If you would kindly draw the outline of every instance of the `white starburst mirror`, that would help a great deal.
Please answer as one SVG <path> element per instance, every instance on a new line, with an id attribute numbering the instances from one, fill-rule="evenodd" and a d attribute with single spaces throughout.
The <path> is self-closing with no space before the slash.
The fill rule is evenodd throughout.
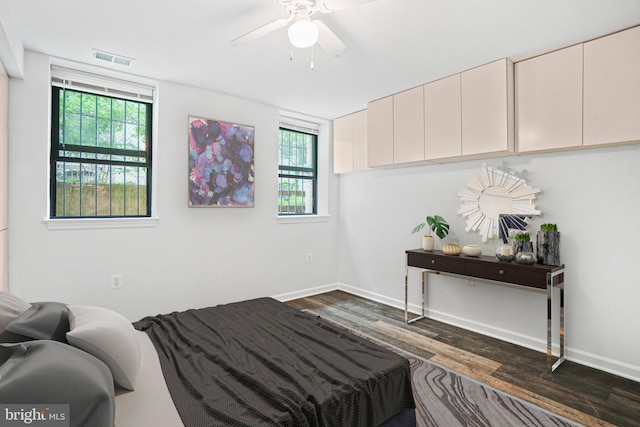
<path id="1" fill-rule="evenodd" d="M 468 232 L 479 232 L 484 242 L 498 235 L 500 215 L 519 215 L 528 217 L 541 214 L 533 202 L 541 189 L 529 187 L 525 178 L 527 174 L 526 169 L 521 172 L 509 170 L 504 162 L 501 167 L 492 168 L 483 163 L 480 174 L 467 177 L 467 189 L 458 192 L 461 203 L 458 213 L 466 219 L 467 227 L 464 229 Z"/>

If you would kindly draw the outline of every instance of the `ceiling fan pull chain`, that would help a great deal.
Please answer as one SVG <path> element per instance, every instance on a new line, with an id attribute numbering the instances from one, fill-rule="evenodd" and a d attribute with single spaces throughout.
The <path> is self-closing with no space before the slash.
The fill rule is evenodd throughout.
<path id="1" fill-rule="evenodd" d="M 314 70 L 314 46 L 311 46 L 311 57 L 310 66 L 310 70 Z"/>

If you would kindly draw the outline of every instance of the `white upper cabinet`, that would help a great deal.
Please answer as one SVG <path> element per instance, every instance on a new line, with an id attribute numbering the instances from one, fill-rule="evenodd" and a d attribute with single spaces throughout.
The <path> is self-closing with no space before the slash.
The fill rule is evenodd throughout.
<path id="1" fill-rule="evenodd" d="M 514 152 L 514 108 L 513 63 L 507 59 L 502 59 L 461 73 L 462 100 L 462 155 L 508 154 Z"/>
<path id="2" fill-rule="evenodd" d="M 530 152 L 582 146 L 582 93 L 583 87 L 582 44 L 574 46 L 519 62 L 515 66 L 516 98 L 517 152 Z"/>
<path id="3" fill-rule="evenodd" d="M 343 173 L 362 170 L 367 168 L 367 110 L 363 110 L 333 120 L 334 144 L 334 173 L 338 174 Z"/>
<path id="4" fill-rule="evenodd" d="M 461 99 L 461 79 L 460 74 L 456 74 L 424 85 L 425 141 L 425 160 L 434 160 L 462 156 L 462 122 Z"/>
<path id="5" fill-rule="evenodd" d="M 367 132 L 368 166 L 371 167 L 393 165 L 394 161 L 394 149 L 393 96 L 389 96 L 384 98 L 374 101 L 368 103 L 367 112 Z"/>
<path id="6" fill-rule="evenodd" d="M 562 150 L 598 145 L 640 142 L 640 26 L 621 32 L 522 61 L 515 65 L 506 58 L 384 98 L 369 103 L 366 112 L 367 156 L 357 155 L 355 150 L 341 154 L 340 142 L 336 148 L 336 170 L 359 170 L 355 163 L 366 158 L 369 168 L 411 163 L 429 163 L 493 157 L 513 154 Z M 337 125 L 335 130 L 336 138 L 340 141 L 346 133 Z M 350 144 L 364 143 L 355 138 Z"/>
<path id="7" fill-rule="evenodd" d="M 585 146 L 609 143 L 616 143 L 640 140 L 640 26 L 592 41 L 584 43 L 584 133 L 583 142 Z"/>
<path id="8" fill-rule="evenodd" d="M 424 104 L 423 85 L 415 88 L 393 95 L 393 147 L 394 145 L 393 158 L 394 164 L 399 164 L 420 161 L 424 160 L 425 155 L 424 130 Z"/>
<path id="9" fill-rule="evenodd" d="M 354 159 L 353 154 L 352 127 L 352 116 L 350 115 L 345 116 L 334 119 L 333 124 L 333 152 L 334 160 L 333 165 L 334 173 L 339 174 L 353 171 L 353 163 Z"/>
<path id="10" fill-rule="evenodd" d="M 353 162 L 353 167 L 354 171 L 359 171 L 368 169 L 368 146 L 367 111 L 363 109 L 362 111 L 352 114 L 353 146 L 354 157 Z"/>

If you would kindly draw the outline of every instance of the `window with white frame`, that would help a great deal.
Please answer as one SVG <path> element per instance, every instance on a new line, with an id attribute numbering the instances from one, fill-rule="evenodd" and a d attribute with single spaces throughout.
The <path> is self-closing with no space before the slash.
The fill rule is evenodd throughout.
<path id="1" fill-rule="evenodd" d="M 152 126 L 153 87 L 60 67 L 51 66 L 52 102 L 50 171 L 50 218 L 102 218 L 151 217 Z"/>
<path id="2" fill-rule="evenodd" d="M 314 215 L 318 213 L 318 126 L 311 123 L 302 123 L 291 120 L 284 120 L 280 122 L 279 137 L 279 195 L 278 212 L 280 216 L 293 215 Z"/>

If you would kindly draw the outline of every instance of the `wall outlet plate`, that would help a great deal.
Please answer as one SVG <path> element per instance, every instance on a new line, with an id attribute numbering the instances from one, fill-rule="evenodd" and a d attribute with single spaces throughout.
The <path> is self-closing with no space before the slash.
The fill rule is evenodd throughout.
<path id="1" fill-rule="evenodd" d="M 123 287 L 123 281 L 122 274 L 112 274 L 111 277 L 111 288 L 114 289 L 119 289 Z"/>

